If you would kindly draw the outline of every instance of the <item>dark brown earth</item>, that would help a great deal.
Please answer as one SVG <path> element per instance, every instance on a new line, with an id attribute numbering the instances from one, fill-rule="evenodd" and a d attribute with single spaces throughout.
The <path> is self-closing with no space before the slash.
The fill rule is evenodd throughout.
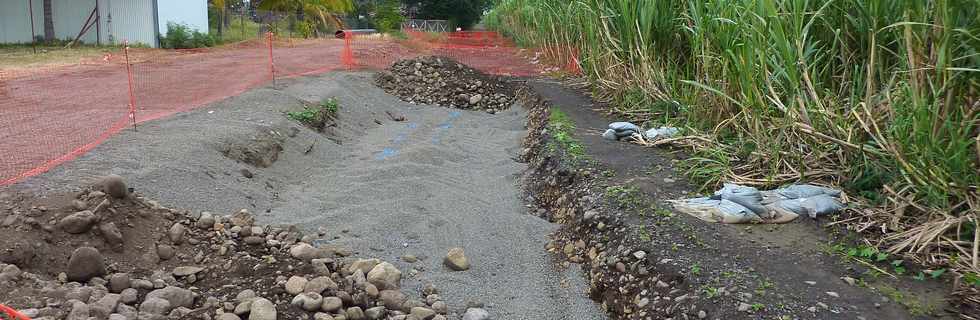
<path id="1" fill-rule="evenodd" d="M 592 161 L 577 163 L 562 154 L 527 150 L 533 170 L 529 176 L 528 189 L 540 214 L 563 225 L 548 248 L 565 261 L 583 263 L 592 284 L 592 297 L 620 319 L 672 318 L 758 319 L 954 319 L 961 311 L 946 303 L 949 284 L 946 280 L 914 281 L 870 276 L 867 267 L 845 261 L 826 250 L 837 238 L 821 227 L 822 221 L 803 219 L 784 225 L 734 225 L 710 224 L 671 210 L 664 201 L 685 197 L 692 189 L 675 167 L 675 162 L 684 157 L 682 152 L 603 140 L 600 134 L 613 119 L 595 111 L 601 107 L 586 96 L 556 82 L 532 81 L 528 84 L 548 102 L 535 108 L 557 107 L 577 124 L 573 136 L 580 141 Z M 532 133 L 541 132 L 541 123 L 528 125 Z M 843 281 L 843 276 L 855 279 L 856 286 Z M 529 105 L 533 94 L 520 99 Z M 590 219 L 584 217 L 589 210 L 596 216 Z M 547 136 L 541 138 L 540 144 L 548 144 Z M 530 137 L 524 145 L 535 144 Z M 633 254 L 642 250 L 641 259 Z"/>
<path id="2" fill-rule="evenodd" d="M 79 211 L 76 202 L 86 198 L 88 191 L 75 194 L 58 194 L 44 198 L 8 191 L 0 195 L 0 206 L 6 210 L 11 223 L 0 226 L 0 233 L 6 235 L 0 240 L 3 262 L 16 264 L 22 270 L 39 276 L 43 279 L 56 280 L 59 273 L 67 271 L 68 258 L 77 247 L 93 246 L 107 259 L 107 274 L 128 273 L 134 278 L 149 278 L 154 272 L 168 270 L 181 266 L 197 266 L 205 268 L 193 285 L 209 296 L 234 297 L 241 289 L 250 288 L 262 293 L 267 292 L 266 298 L 278 303 L 277 307 L 281 315 L 297 317 L 306 313 L 289 306 L 290 297 L 277 282 L 277 277 L 286 274 L 312 274 L 310 266 L 294 259 L 286 252 L 259 246 L 242 245 L 239 251 L 226 255 L 210 254 L 221 242 L 183 221 L 189 212 L 175 212 L 134 195 L 128 199 L 115 199 L 104 211 L 102 223 L 111 222 L 118 226 L 123 236 L 123 246 L 112 246 L 95 228 L 91 231 L 80 234 L 69 234 L 57 228 L 54 223 L 62 217 Z M 59 292 L 26 285 L 25 281 L 4 282 L 0 290 L 0 300 L 17 309 L 39 308 L 38 299 L 59 297 Z M 184 239 L 178 244 L 172 242 L 166 233 L 175 222 L 183 222 L 187 227 Z M 157 245 L 173 246 L 174 258 L 162 261 L 157 254 Z M 104 198 L 96 197 L 85 202 L 91 210 Z M 205 301 L 200 298 L 195 307 L 202 307 Z M 269 263 L 270 258 L 284 263 Z M 19 249 L 29 247 L 30 251 Z M 146 292 L 140 292 L 141 299 Z"/>
<path id="3" fill-rule="evenodd" d="M 255 135 L 240 137 L 236 137 L 222 143 L 220 150 L 222 154 L 229 158 L 239 162 L 248 164 L 254 167 L 263 168 L 267 168 L 277 161 L 280 153 L 284 150 L 282 144 L 286 137 L 281 135 L 279 130 L 256 130 Z"/>

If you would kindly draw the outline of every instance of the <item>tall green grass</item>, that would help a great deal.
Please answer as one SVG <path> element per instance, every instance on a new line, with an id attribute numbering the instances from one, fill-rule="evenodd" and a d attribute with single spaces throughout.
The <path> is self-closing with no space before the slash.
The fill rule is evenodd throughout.
<path id="1" fill-rule="evenodd" d="M 613 101 L 613 111 L 641 122 L 671 122 L 714 137 L 720 146 L 696 153 L 693 163 L 711 163 L 710 170 L 695 166 L 692 174 L 710 187 L 727 179 L 766 187 L 796 181 L 818 180 L 839 184 L 880 203 L 900 207 L 913 202 L 918 209 L 906 211 L 903 220 L 920 221 L 939 215 L 961 216 L 977 214 L 980 152 L 980 0 L 503 0 L 485 17 L 486 24 L 528 47 L 551 48 L 558 59 L 573 52 L 601 95 Z"/>

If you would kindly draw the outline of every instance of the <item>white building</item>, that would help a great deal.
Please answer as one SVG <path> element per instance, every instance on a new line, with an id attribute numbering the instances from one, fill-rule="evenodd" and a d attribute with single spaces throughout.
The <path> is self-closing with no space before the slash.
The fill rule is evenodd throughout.
<path id="1" fill-rule="evenodd" d="M 207 0 L 50 0 L 55 38 L 72 40 L 76 38 L 89 21 L 88 29 L 79 40 L 85 43 L 119 44 L 125 41 L 144 44 L 153 47 L 159 47 L 158 35 L 166 34 L 168 22 L 185 24 L 198 31 L 208 33 L 208 9 Z M 44 37 L 44 0 L 0 0 L 0 43 L 30 43 L 32 38 L 31 16 L 27 13 L 33 9 L 33 36 Z"/>

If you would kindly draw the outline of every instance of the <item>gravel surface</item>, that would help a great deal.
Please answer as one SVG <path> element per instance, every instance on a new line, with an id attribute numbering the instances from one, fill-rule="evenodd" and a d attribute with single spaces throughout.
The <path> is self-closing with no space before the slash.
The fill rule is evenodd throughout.
<path id="1" fill-rule="evenodd" d="M 585 296 L 586 287 L 576 266 L 558 271 L 543 248 L 554 225 L 526 213 L 515 178 L 527 166 L 515 162 L 523 135 L 525 113 L 520 106 L 495 114 L 404 103 L 375 87 L 369 73 L 332 73 L 326 75 L 280 82 L 280 89 L 259 88 L 202 109 L 142 125 L 137 132 L 125 131 L 81 158 L 17 186 L 36 192 L 65 191 L 93 178 L 112 173 L 124 176 L 132 187 L 166 205 L 228 214 L 244 207 L 256 212 L 260 223 L 304 225 L 310 232 L 321 229 L 328 234 L 319 243 L 340 245 L 392 261 L 407 274 L 402 284 L 406 291 L 430 282 L 439 288 L 451 309 L 461 314 L 468 303 L 483 303 L 495 319 L 605 319 L 603 312 Z M 335 96 L 340 106 L 338 126 L 324 136 L 287 119 L 282 112 L 301 109 L 301 100 L 313 102 Z M 268 168 L 257 168 L 226 157 L 220 151 L 229 145 L 244 144 L 272 136 L 284 149 Z M 452 271 L 443 265 L 444 255 L 453 247 L 462 247 L 472 267 L 465 271 Z M 390 121 L 385 111 L 401 113 L 407 121 Z M 420 259 L 412 264 L 399 258 L 407 254 Z"/>

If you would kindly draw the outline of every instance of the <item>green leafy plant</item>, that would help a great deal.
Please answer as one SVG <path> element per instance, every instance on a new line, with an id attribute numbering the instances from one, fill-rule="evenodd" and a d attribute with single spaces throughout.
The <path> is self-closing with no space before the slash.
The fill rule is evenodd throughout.
<path id="1" fill-rule="evenodd" d="M 903 264 L 904 264 L 904 260 L 894 260 L 890 263 L 893 268 L 893 270 L 896 274 L 901 275 L 905 274 L 907 270 Z"/>
<path id="2" fill-rule="evenodd" d="M 921 271 L 912 277 L 915 280 L 920 281 L 924 281 L 925 279 L 925 274 Z"/>
<path id="3" fill-rule="evenodd" d="M 303 110 L 299 111 L 291 111 L 286 113 L 287 117 L 305 124 L 319 131 L 323 131 L 329 123 L 336 117 L 339 110 L 339 103 L 333 98 L 323 99 L 317 106 L 305 106 Z"/>
<path id="4" fill-rule="evenodd" d="M 605 195 L 622 209 L 635 209 L 643 207 L 646 199 L 643 193 L 636 186 L 610 186 L 605 189 Z"/>
<path id="5" fill-rule="evenodd" d="M 583 160 L 587 159 L 584 146 L 576 139 L 571 135 L 575 128 L 574 122 L 566 114 L 556 107 L 552 107 L 550 111 L 549 122 L 548 126 L 555 144 L 568 154 L 574 160 Z"/>
<path id="6" fill-rule="evenodd" d="M 968 272 L 963 275 L 963 279 L 964 283 L 969 284 L 975 287 L 980 287 L 980 275 L 970 272 Z"/>
<path id="7" fill-rule="evenodd" d="M 719 296 L 720 295 L 719 290 L 718 288 L 709 286 L 707 286 L 701 291 L 703 291 L 706 297 L 706 298 L 711 299 Z"/>
<path id="8" fill-rule="evenodd" d="M 646 227 L 645 225 L 640 225 L 638 229 L 638 235 L 642 241 L 646 242 L 650 242 L 652 239 L 649 232 Z"/>

